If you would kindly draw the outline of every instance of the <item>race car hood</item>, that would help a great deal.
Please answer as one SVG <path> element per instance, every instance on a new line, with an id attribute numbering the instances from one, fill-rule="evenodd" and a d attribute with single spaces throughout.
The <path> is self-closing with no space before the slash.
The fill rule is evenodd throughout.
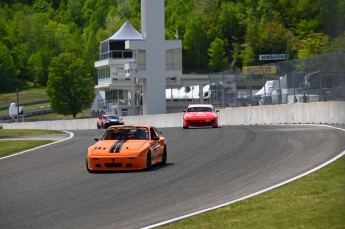
<path id="1" fill-rule="evenodd" d="M 190 120 L 209 119 L 213 119 L 217 117 L 217 114 L 213 112 L 188 112 L 184 114 L 185 119 Z"/>
<path id="2" fill-rule="evenodd" d="M 128 154 L 133 154 L 137 152 L 146 142 L 147 141 L 139 140 L 103 140 L 98 142 L 89 148 L 89 152 L 91 152 L 93 156 L 94 155 L 108 155 L 113 153 Z"/>

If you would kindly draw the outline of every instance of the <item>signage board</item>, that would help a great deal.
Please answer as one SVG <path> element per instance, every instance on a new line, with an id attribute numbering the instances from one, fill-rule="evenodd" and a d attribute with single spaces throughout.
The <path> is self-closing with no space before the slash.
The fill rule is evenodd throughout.
<path id="1" fill-rule="evenodd" d="M 263 55 L 259 55 L 259 60 L 285 60 L 289 59 L 289 54 L 261 54 Z"/>
<path id="2" fill-rule="evenodd" d="M 251 74 L 275 74 L 277 73 L 277 69 L 276 66 L 272 65 L 273 66 L 247 66 L 242 68 L 242 74 L 246 75 Z"/>

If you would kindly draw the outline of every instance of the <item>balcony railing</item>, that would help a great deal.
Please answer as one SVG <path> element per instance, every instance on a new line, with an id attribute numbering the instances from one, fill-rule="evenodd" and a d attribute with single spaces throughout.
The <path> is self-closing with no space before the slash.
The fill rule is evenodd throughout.
<path id="1" fill-rule="evenodd" d="M 134 79 L 132 78 L 126 77 L 110 77 L 112 78 L 108 78 L 98 79 L 98 85 L 102 85 L 114 83 L 120 83 L 124 84 L 124 83 L 128 84 L 132 84 L 134 83 Z M 124 76 L 124 74 L 120 74 L 122 75 Z"/>
<path id="2" fill-rule="evenodd" d="M 108 51 L 100 54 L 99 58 L 101 59 L 99 60 L 110 59 L 132 59 L 133 57 L 133 51 L 125 50 L 111 50 L 113 51 Z"/>

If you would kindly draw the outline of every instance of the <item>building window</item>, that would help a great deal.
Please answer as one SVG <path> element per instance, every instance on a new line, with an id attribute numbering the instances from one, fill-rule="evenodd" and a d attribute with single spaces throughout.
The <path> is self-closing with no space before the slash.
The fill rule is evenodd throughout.
<path id="1" fill-rule="evenodd" d="M 110 91 L 105 91 L 105 96 L 107 104 L 108 103 L 116 103 L 114 102 L 121 103 L 124 99 L 124 91 L 122 90 L 108 90 Z"/>
<path id="2" fill-rule="evenodd" d="M 138 70 L 146 70 L 146 51 L 144 50 L 138 50 Z"/>
<path id="3" fill-rule="evenodd" d="M 110 68 L 108 67 L 104 67 L 106 68 L 99 68 L 97 72 L 98 74 L 98 79 L 103 79 L 110 78 Z"/>
<path id="4" fill-rule="evenodd" d="M 121 77 L 125 77 L 125 72 L 123 66 L 122 68 L 118 67 L 117 69 L 118 71 L 118 75 Z"/>
<path id="5" fill-rule="evenodd" d="M 110 69 L 109 67 L 105 67 L 103 68 L 98 68 L 97 71 L 98 84 L 100 84 L 109 83 L 110 79 Z"/>
<path id="6" fill-rule="evenodd" d="M 177 48 L 179 49 L 166 50 L 166 70 L 182 70 L 182 55 L 181 48 Z"/>

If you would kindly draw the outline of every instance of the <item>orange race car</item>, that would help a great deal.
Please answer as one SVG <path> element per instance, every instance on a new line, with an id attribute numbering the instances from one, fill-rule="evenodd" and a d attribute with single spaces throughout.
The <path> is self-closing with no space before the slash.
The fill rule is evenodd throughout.
<path id="1" fill-rule="evenodd" d="M 150 169 L 152 165 L 160 163 L 161 164 L 166 164 L 167 160 L 167 155 L 166 140 L 162 135 L 155 127 L 147 125 L 125 125 L 120 126 L 112 126 L 108 128 L 100 139 L 96 138 L 96 143 L 88 148 L 88 151 L 86 161 L 86 167 L 89 172 L 98 171 L 123 170 Z"/>

